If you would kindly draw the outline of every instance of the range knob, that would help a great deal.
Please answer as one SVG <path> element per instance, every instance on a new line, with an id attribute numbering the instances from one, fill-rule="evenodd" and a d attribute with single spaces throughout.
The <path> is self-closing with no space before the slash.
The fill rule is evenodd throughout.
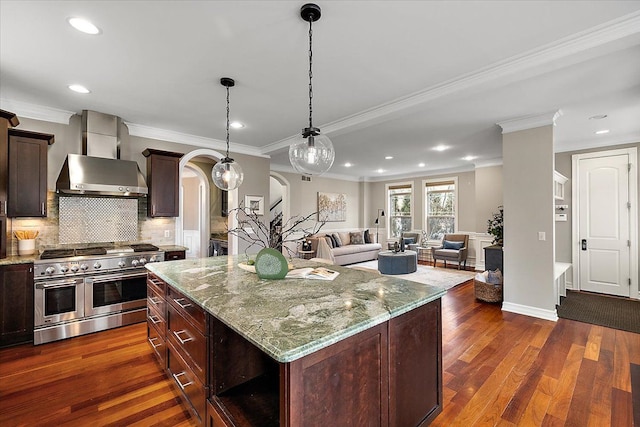
<path id="1" fill-rule="evenodd" d="M 76 273 L 79 269 L 78 265 L 75 265 L 75 264 L 71 266 L 70 270 L 74 273 Z"/>
<path id="2" fill-rule="evenodd" d="M 80 267 L 81 270 L 86 271 L 88 269 L 88 265 L 84 264 L 81 264 Z"/>
<path id="3" fill-rule="evenodd" d="M 134 267 L 138 267 L 137 266 L 139 262 L 139 261 L 134 259 L 134 260 L 131 261 L 131 265 Z"/>
<path id="4" fill-rule="evenodd" d="M 51 266 L 45 269 L 45 273 L 49 275 L 53 274 L 55 272 L 55 268 Z"/>
<path id="5" fill-rule="evenodd" d="M 94 270 L 95 268 L 96 270 L 101 268 L 101 264 L 98 262 L 96 262 L 93 266 Z"/>
<path id="6" fill-rule="evenodd" d="M 69 267 L 65 265 L 64 265 L 60 267 L 60 271 L 63 273 L 67 273 L 69 271 Z"/>
<path id="7" fill-rule="evenodd" d="M 124 261 L 120 261 L 119 260 L 118 265 L 120 268 L 124 268 L 126 264 L 125 263 Z"/>
<path id="8" fill-rule="evenodd" d="M 144 257 L 140 259 L 139 262 L 142 265 L 146 264 L 147 261 Z"/>
<path id="9" fill-rule="evenodd" d="M 157 260 L 157 258 L 154 254 L 149 260 L 150 263 L 156 262 Z"/>

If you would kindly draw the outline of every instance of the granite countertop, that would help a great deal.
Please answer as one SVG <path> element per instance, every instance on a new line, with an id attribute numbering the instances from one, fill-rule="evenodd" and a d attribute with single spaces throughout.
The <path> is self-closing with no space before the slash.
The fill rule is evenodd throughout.
<path id="1" fill-rule="evenodd" d="M 161 250 L 166 252 L 177 251 L 187 251 L 188 249 L 187 247 L 176 245 L 157 245 L 157 247 Z"/>
<path id="2" fill-rule="evenodd" d="M 5 258 L 0 259 L 0 265 L 6 265 L 21 264 L 32 263 L 39 258 L 39 253 L 34 254 L 26 256 L 9 256 Z"/>
<path id="3" fill-rule="evenodd" d="M 206 310 L 277 361 L 284 363 L 295 360 L 386 321 L 443 296 L 446 292 L 443 288 L 418 283 L 370 272 L 337 266 L 327 267 L 341 273 L 334 281 L 306 279 L 262 280 L 255 274 L 238 268 L 238 256 L 220 256 L 216 257 L 146 264 L 146 268 L 189 297 Z M 321 265 L 307 260 L 293 259 L 294 268 Z"/>

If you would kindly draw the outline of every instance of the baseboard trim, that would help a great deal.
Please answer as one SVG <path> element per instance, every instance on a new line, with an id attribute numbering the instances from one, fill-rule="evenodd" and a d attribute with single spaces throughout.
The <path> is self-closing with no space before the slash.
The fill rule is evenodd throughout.
<path id="1" fill-rule="evenodd" d="M 558 321 L 558 318 L 556 310 L 547 310 L 535 307 L 506 302 L 503 302 L 502 306 L 502 310 L 505 311 L 528 316 L 556 322 Z"/>

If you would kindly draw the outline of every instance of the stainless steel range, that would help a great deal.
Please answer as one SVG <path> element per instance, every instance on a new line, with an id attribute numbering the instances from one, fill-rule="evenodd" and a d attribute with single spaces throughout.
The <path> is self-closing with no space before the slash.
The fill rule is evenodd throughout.
<path id="1" fill-rule="evenodd" d="M 146 317 L 146 274 L 145 263 L 164 261 L 164 253 L 153 245 L 142 244 L 123 247 L 106 248 L 102 247 L 46 250 L 34 264 L 35 289 L 34 314 L 34 345 L 40 344 L 144 321 Z"/>

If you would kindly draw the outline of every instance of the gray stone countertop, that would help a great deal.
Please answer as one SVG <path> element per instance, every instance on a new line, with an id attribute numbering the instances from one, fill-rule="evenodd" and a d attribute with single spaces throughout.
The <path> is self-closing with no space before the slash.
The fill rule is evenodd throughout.
<path id="1" fill-rule="evenodd" d="M 32 263 L 39 258 L 39 254 L 33 254 L 35 255 L 23 256 L 9 256 L 5 258 L 0 259 L 0 265 L 6 265 L 23 264 Z"/>
<path id="2" fill-rule="evenodd" d="M 261 280 L 256 274 L 238 268 L 238 256 L 220 256 L 216 257 L 146 264 L 146 268 L 189 297 L 211 314 L 244 337 L 278 362 L 284 363 L 293 361 L 439 298 L 447 292 L 443 288 L 418 283 L 370 272 L 337 266 L 328 266 L 301 259 L 292 259 L 295 268 L 315 266 L 323 266 L 341 273 L 333 281 L 305 279 Z"/>

